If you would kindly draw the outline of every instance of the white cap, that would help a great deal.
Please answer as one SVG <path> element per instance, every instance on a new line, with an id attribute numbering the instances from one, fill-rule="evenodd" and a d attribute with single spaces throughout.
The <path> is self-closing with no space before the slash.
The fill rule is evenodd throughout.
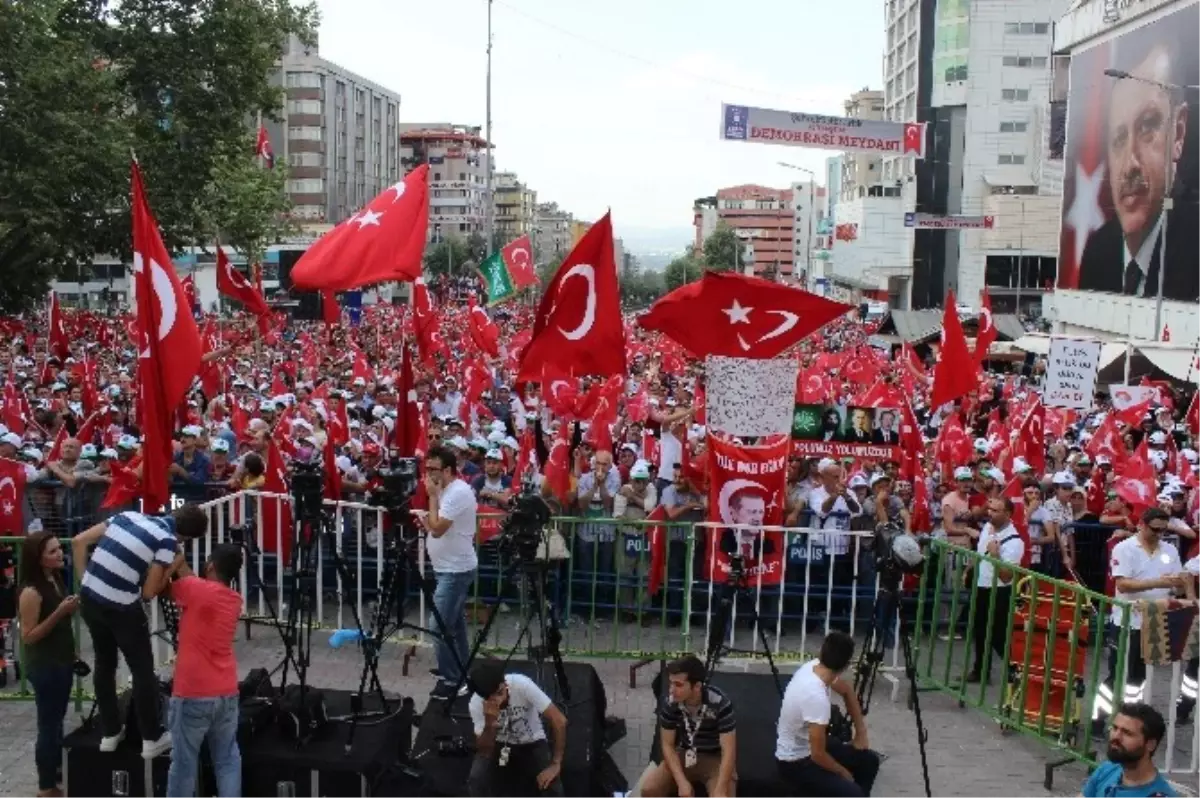
<path id="1" fill-rule="evenodd" d="M 648 479 L 650 475 L 648 466 L 643 462 L 637 462 L 630 468 L 630 479 Z"/>
<path id="2" fill-rule="evenodd" d="M 230 449 L 228 441 L 223 438 L 213 438 L 210 444 L 211 451 L 219 453 L 228 453 Z"/>
<path id="3" fill-rule="evenodd" d="M 198 425 L 188 425 L 182 428 L 181 433 L 183 436 L 196 437 L 200 436 L 203 430 Z"/>
<path id="4" fill-rule="evenodd" d="M 276 406 L 274 402 L 270 400 L 264 400 L 260 402 L 259 409 L 262 412 L 275 412 Z"/>
<path id="5" fill-rule="evenodd" d="M 492 444 L 502 444 L 506 437 L 502 429 L 498 431 L 494 430 L 488 434 L 487 441 Z"/>
<path id="6" fill-rule="evenodd" d="M 80 457 L 91 459 L 98 457 L 98 452 L 96 446 L 91 443 L 84 443 L 80 449 Z"/>
<path id="7" fill-rule="evenodd" d="M 1020 457 L 1014 457 L 1012 469 L 1014 474 L 1021 474 L 1029 472 L 1033 470 L 1032 468 L 1024 458 Z"/>
<path id="8" fill-rule="evenodd" d="M 499 420 L 494 420 L 490 425 L 490 430 L 493 432 L 502 432 L 502 433 L 506 430 L 506 426 L 504 422 Z"/>
<path id="9" fill-rule="evenodd" d="M 502 442 L 503 446 L 510 448 L 514 450 L 519 450 L 520 446 L 519 442 L 512 436 L 506 436 Z"/>
<path id="10" fill-rule="evenodd" d="M 818 461 L 817 467 L 818 473 L 828 470 L 835 467 L 840 467 L 838 463 L 831 458 L 825 457 Z"/>
<path id="11" fill-rule="evenodd" d="M 982 454 L 987 454 L 990 450 L 990 446 L 988 442 L 985 438 L 976 438 L 973 444 L 975 451 Z"/>
<path id="12" fill-rule="evenodd" d="M 1000 469 L 993 467 L 984 471 L 984 475 L 994 481 L 999 483 L 1005 481 L 1005 475 Z"/>
<path id="13" fill-rule="evenodd" d="M 293 431 L 297 431 L 300 429 L 305 429 L 311 432 L 313 428 L 304 418 L 297 418 L 292 420 L 291 424 Z"/>
<path id="14" fill-rule="evenodd" d="M 338 470 L 343 472 L 348 471 L 353 467 L 351 459 L 348 456 L 342 455 L 335 458 L 335 464 Z"/>
<path id="15" fill-rule="evenodd" d="M 0 442 L 9 444 L 16 448 L 20 448 L 22 444 L 22 437 L 12 432 L 6 432 L 2 435 L 0 435 Z"/>
<path id="16" fill-rule="evenodd" d="M 106 447 L 100 451 L 100 457 L 106 459 L 118 459 L 118 452 L 114 449 L 110 447 Z"/>
<path id="17" fill-rule="evenodd" d="M 1156 445 L 1165 445 L 1167 441 L 1167 437 L 1166 433 L 1160 430 L 1158 430 L 1150 434 L 1149 439 L 1149 443 Z"/>
<path id="18" fill-rule="evenodd" d="M 481 437 L 477 436 L 468 443 L 470 447 L 482 450 L 486 452 L 490 447 L 488 441 Z"/>
<path id="19" fill-rule="evenodd" d="M 619 448 L 623 451 L 630 451 L 636 455 L 638 452 L 638 447 L 632 443 L 627 442 L 622 444 Z"/>
<path id="20" fill-rule="evenodd" d="M 878 482 L 891 479 L 886 473 L 880 472 L 876 472 L 871 476 L 870 481 L 870 487 L 874 487 Z"/>
<path id="21" fill-rule="evenodd" d="M 365 386 L 366 382 L 365 378 L 361 377 L 355 377 L 352 384 L 355 386 Z"/>
<path id="22" fill-rule="evenodd" d="M 41 452 L 36 447 L 28 447 L 21 450 L 20 455 L 34 462 L 41 462 L 42 458 Z"/>
<path id="23" fill-rule="evenodd" d="M 127 449 L 131 450 L 137 448 L 137 441 L 132 435 L 121 435 L 116 444 L 118 449 Z"/>
<path id="24" fill-rule="evenodd" d="M 375 405 L 372 409 L 371 414 L 373 418 L 378 419 L 383 418 L 387 413 L 386 408 L 380 405 Z"/>
<path id="25" fill-rule="evenodd" d="M 1167 463 L 1169 456 L 1167 452 L 1163 450 L 1150 450 L 1148 453 L 1150 460 L 1154 462 L 1157 467 L 1161 470 Z"/>
<path id="26" fill-rule="evenodd" d="M 1061 471 L 1054 474 L 1052 481 L 1055 486 L 1074 488 L 1076 484 L 1073 475 L 1066 471 Z"/>
<path id="27" fill-rule="evenodd" d="M 496 448 L 491 448 L 486 451 L 485 455 L 485 459 L 498 460 L 503 460 L 503 455 L 500 449 Z"/>
<path id="28" fill-rule="evenodd" d="M 974 476 L 972 471 L 969 467 L 961 466 L 954 470 L 953 476 L 955 481 L 962 480 L 970 480 Z"/>
<path id="29" fill-rule="evenodd" d="M 1180 451 L 1180 455 L 1191 463 L 1196 463 L 1200 458 L 1200 454 L 1194 449 L 1190 448 L 1186 448 Z"/>
<path id="30" fill-rule="evenodd" d="M 461 436 L 455 436 L 445 441 L 446 444 L 459 450 L 464 451 L 468 448 L 468 444 L 465 438 Z"/>
<path id="31" fill-rule="evenodd" d="M 849 482 L 849 488 L 868 487 L 868 482 L 865 476 L 861 474 L 855 474 Z"/>

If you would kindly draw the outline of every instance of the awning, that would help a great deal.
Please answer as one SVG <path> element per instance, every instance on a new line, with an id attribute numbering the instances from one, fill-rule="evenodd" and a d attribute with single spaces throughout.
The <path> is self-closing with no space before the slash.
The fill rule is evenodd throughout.
<path id="1" fill-rule="evenodd" d="M 1019 318 L 1014 314 L 993 314 L 993 324 L 1001 338 L 1013 341 L 1018 340 L 1026 335 L 1026 331 Z"/>
<path id="2" fill-rule="evenodd" d="M 899 338 L 912 344 L 924 342 L 940 335 L 942 324 L 943 311 L 937 310 L 907 311 L 899 310 L 892 310 L 880 329 L 881 332 L 890 328 L 894 330 Z"/>
<path id="3" fill-rule="evenodd" d="M 1156 367 L 1177 380 L 1200 384 L 1200 369 L 1195 368 L 1196 354 L 1194 349 L 1176 348 L 1146 344 L 1140 344 L 1135 348 Z"/>

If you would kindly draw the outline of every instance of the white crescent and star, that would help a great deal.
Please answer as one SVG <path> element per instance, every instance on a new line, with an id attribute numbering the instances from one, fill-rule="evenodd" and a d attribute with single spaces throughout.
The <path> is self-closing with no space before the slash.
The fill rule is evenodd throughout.
<path id="1" fill-rule="evenodd" d="M 553 398 L 557 401 L 559 400 L 558 394 L 559 386 L 565 386 L 570 387 L 569 382 L 562 380 L 556 380 L 551 382 L 550 388 L 550 392 Z"/>
<path id="2" fill-rule="evenodd" d="M 358 224 L 360 230 L 367 226 L 380 226 L 380 219 L 385 212 L 376 212 L 369 208 L 368 209 L 352 218 L 352 220 Z"/>
<path id="3" fill-rule="evenodd" d="M 388 191 L 394 191 L 396 194 L 392 201 L 394 203 L 400 199 L 405 194 L 406 188 L 405 182 L 401 181 L 389 186 Z"/>
<path id="4" fill-rule="evenodd" d="M 559 326 L 558 330 L 569 340 L 576 341 L 582 339 L 591 329 L 595 321 L 595 314 L 597 301 L 595 285 L 595 268 L 589 264 L 576 264 L 567 271 L 560 283 L 560 288 L 571 278 L 575 276 L 583 277 L 587 284 L 587 296 L 583 316 L 578 326 L 570 331 Z"/>
<path id="5" fill-rule="evenodd" d="M 177 312 L 177 305 L 174 285 L 170 276 L 162 266 L 151 258 L 150 263 L 150 275 L 152 288 L 159 301 L 160 309 L 158 340 L 162 341 L 170 334 L 175 324 Z M 145 259 L 141 253 L 135 252 L 133 258 L 133 269 L 135 273 L 142 273 L 145 267 Z M 150 356 L 148 346 L 140 355 L 143 359 Z"/>
<path id="6" fill-rule="evenodd" d="M 524 265 L 528 265 L 530 261 L 530 254 L 528 249 L 524 247 L 518 247 L 511 250 L 511 259 L 514 264 Z M 523 255 L 523 259 L 518 259 L 517 254 Z"/>
<path id="7" fill-rule="evenodd" d="M 12 497 L 12 501 L 5 500 L 3 506 L 3 511 L 5 515 L 12 515 L 15 510 L 15 503 L 17 498 L 17 494 L 15 482 L 13 478 L 9 476 L 5 476 L 0 481 L 0 494 L 3 494 L 6 487 L 11 488 Z"/>
<path id="8" fill-rule="evenodd" d="M 1097 166 L 1090 174 L 1078 163 L 1075 167 L 1075 190 L 1074 199 L 1064 218 L 1064 225 L 1074 229 L 1074 247 L 1075 265 L 1080 265 L 1087 240 L 1092 232 L 1101 228 L 1106 221 L 1099 199 L 1104 183 L 1105 168 L 1103 164 Z"/>
<path id="9" fill-rule="evenodd" d="M 980 331 L 993 329 L 993 324 L 992 313 L 989 308 L 983 307 L 980 312 L 980 323 L 979 327 Z M 986 318 L 986 324 L 982 321 Z"/>

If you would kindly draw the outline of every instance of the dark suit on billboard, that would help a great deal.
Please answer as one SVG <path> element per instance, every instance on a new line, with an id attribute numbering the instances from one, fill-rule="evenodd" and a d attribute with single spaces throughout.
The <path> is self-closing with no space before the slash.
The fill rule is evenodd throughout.
<path id="1" fill-rule="evenodd" d="M 1162 237 L 1160 232 L 1149 264 L 1138 264 L 1146 273 L 1139 292 L 1126 285 L 1127 264 L 1122 230 L 1118 219 L 1113 218 L 1091 235 L 1087 241 L 1080 266 L 1079 289 L 1124 294 L 1137 294 L 1146 298 L 1156 298 L 1158 277 L 1161 266 Z M 1168 261 L 1163 288 L 1164 297 L 1169 300 L 1196 301 L 1200 293 L 1200 250 L 1194 203 L 1186 203 L 1167 214 L 1167 241 Z M 1189 219 L 1182 213 L 1186 208 L 1192 212 L 1193 218 Z"/>
<path id="2" fill-rule="evenodd" d="M 894 429 L 884 430 L 881 428 L 875 430 L 872 435 L 872 442 L 876 444 L 889 445 L 898 445 L 898 434 Z"/>

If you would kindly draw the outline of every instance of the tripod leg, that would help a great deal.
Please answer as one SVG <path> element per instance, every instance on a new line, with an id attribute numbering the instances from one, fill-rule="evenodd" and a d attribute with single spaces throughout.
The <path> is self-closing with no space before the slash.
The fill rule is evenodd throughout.
<path id="1" fill-rule="evenodd" d="M 912 648 L 911 631 L 907 627 L 906 621 L 901 616 L 898 631 L 901 641 L 906 673 L 910 686 L 914 716 L 917 728 L 919 750 L 920 754 L 926 797 L 932 796 L 926 750 L 926 743 L 927 733 L 923 724 L 921 713 L 914 656 Z"/>

